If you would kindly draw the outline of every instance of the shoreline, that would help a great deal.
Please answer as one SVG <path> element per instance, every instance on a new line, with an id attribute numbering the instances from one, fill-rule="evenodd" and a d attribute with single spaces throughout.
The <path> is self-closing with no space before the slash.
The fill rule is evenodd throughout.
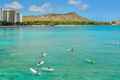
<path id="1" fill-rule="evenodd" d="M 62 25 L 52 25 L 54 26 L 48 25 L 6 25 L 8 26 L 4 25 L 0 25 L 0 28 L 15 28 L 28 27 L 59 27 L 63 26 L 68 27 L 79 27 L 92 26 L 120 26 L 120 25 L 73 25 L 75 24 L 71 25 L 64 25 L 60 24 Z"/>

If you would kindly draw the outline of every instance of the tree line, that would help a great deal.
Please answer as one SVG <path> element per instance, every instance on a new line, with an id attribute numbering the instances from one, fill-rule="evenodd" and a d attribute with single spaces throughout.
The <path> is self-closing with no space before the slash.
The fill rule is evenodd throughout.
<path id="1" fill-rule="evenodd" d="M 30 21 L 22 22 L 18 22 L 14 23 L 5 21 L 0 21 L 0 25 L 109 25 L 112 23 L 108 22 L 103 22 L 89 21 Z"/>

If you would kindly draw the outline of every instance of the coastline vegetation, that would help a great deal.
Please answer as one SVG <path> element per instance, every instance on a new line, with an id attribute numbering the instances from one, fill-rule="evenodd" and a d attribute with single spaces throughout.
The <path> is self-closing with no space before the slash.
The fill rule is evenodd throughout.
<path id="1" fill-rule="evenodd" d="M 23 22 L 19 24 L 24 25 L 110 25 L 112 23 L 106 22 L 102 22 L 88 21 L 89 22 L 85 21 L 36 21 L 32 22 L 28 21 L 29 22 Z"/>
<path id="2" fill-rule="evenodd" d="M 21 22 L 13 23 L 4 21 L 0 21 L 0 25 L 7 25 L 5 26 L 10 25 L 111 25 L 111 23 L 109 22 L 103 22 L 89 21 L 32 21 L 34 22 L 29 21 L 25 22 Z"/>
<path id="3" fill-rule="evenodd" d="M 14 23 L 5 21 L 0 21 L 0 25 L 4 26 L 5 24 L 5 26 L 14 25 Z"/>

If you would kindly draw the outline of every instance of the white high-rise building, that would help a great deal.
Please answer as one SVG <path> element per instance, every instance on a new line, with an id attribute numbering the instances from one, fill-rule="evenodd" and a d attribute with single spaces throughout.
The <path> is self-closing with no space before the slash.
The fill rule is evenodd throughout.
<path id="1" fill-rule="evenodd" d="M 20 12 L 19 11 L 15 9 L 5 8 L 1 8 L 0 11 L 0 20 L 7 22 L 14 23 L 18 22 L 22 22 L 22 18 Z"/>
<path id="2" fill-rule="evenodd" d="M 22 22 L 22 16 L 18 11 L 16 14 L 16 22 Z"/>
<path id="3" fill-rule="evenodd" d="M 0 21 L 2 21 L 3 17 L 2 19 L 3 15 L 2 11 L 3 11 L 1 7 L 0 9 Z"/>

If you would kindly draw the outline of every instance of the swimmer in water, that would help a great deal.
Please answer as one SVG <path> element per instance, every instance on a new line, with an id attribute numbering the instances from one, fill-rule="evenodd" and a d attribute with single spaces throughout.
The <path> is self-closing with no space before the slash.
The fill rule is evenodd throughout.
<path id="1" fill-rule="evenodd" d="M 41 58 L 48 56 L 47 55 L 47 53 L 43 52 L 41 52 L 40 57 Z"/>
<path id="2" fill-rule="evenodd" d="M 96 62 L 95 60 L 89 59 L 84 60 L 88 63 L 93 64 L 97 63 Z"/>
<path id="3" fill-rule="evenodd" d="M 44 63 L 44 61 L 39 61 L 37 64 L 37 66 L 43 65 Z"/>
<path id="4" fill-rule="evenodd" d="M 73 53 L 74 52 L 74 48 L 67 49 L 68 52 L 72 52 Z"/>

